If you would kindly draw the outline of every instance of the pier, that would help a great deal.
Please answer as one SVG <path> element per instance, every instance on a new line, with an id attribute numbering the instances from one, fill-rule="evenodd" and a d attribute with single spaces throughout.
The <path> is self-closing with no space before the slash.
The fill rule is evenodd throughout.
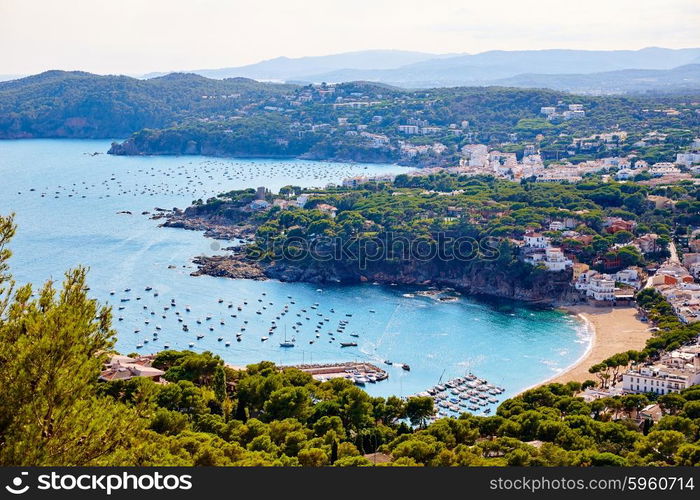
<path id="1" fill-rule="evenodd" d="M 312 375 L 315 380 L 324 381 L 334 378 L 345 378 L 352 381 L 357 385 L 363 386 L 369 383 L 374 383 L 379 382 L 388 378 L 388 373 L 384 370 L 370 363 L 362 362 L 342 362 L 344 363 L 321 364 L 304 364 L 290 366 Z"/>

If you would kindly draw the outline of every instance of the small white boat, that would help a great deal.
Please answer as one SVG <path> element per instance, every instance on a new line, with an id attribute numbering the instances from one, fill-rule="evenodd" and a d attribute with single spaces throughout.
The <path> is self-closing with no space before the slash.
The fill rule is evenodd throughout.
<path id="1" fill-rule="evenodd" d="M 363 386 L 368 382 L 368 379 L 362 376 L 359 376 L 354 378 L 354 382 L 356 385 Z"/>

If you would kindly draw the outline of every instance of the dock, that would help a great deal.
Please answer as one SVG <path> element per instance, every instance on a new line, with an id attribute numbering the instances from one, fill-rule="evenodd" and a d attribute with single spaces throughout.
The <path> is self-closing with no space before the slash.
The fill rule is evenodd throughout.
<path id="1" fill-rule="evenodd" d="M 379 382 L 388 378 L 388 373 L 384 370 L 370 363 L 364 362 L 346 362 L 342 363 L 322 364 L 304 364 L 290 366 L 312 375 L 315 380 L 324 381 L 334 378 L 345 378 L 352 381 L 357 385 L 363 386 L 367 383 L 374 383 Z"/>

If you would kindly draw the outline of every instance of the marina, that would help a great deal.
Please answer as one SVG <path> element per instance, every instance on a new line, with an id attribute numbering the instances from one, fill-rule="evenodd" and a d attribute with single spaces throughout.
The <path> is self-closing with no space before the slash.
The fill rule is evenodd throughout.
<path id="1" fill-rule="evenodd" d="M 380 382 L 387 379 L 389 375 L 386 371 L 370 363 L 347 362 L 348 363 L 297 365 L 293 367 L 312 375 L 314 379 L 323 382 L 336 378 L 344 378 L 351 381 L 358 386 L 364 386 L 367 384 Z"/>
<path id="2" fill-rule="evenodd" d="M 436 412 L 435 418 L 456 417 L 465 412 L 489 414 L 501 400 L 498 396 L 506 392 L 505 388 L 497 386 L 468 372 L 464 377 L 459 377 L 437 385 L 415 395 L 432 398 Z"/>

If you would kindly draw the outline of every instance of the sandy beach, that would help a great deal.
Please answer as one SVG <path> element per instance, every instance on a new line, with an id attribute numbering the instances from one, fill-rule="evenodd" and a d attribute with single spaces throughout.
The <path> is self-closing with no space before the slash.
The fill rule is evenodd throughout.
<path id="1" fill-rule="evenodd" d="M 573 306 L 564 308 L 567 312 L 580 316 L 583 320 L 587 321 L 593 335 L 589 349 L 576 363 L 560 374 L 553 377 L 544 383 L 577 381 L 582 382 L 588 379 L 595 379 L 594 375 L 588 372 L 589 367 L 619 352 L 630 350 L 641 350 L 645 345 L 646 340 L 652 335 L 649 331 L 650 325 L 639 320 L 635 307 L 603 308 L 588 306 Z"/>

